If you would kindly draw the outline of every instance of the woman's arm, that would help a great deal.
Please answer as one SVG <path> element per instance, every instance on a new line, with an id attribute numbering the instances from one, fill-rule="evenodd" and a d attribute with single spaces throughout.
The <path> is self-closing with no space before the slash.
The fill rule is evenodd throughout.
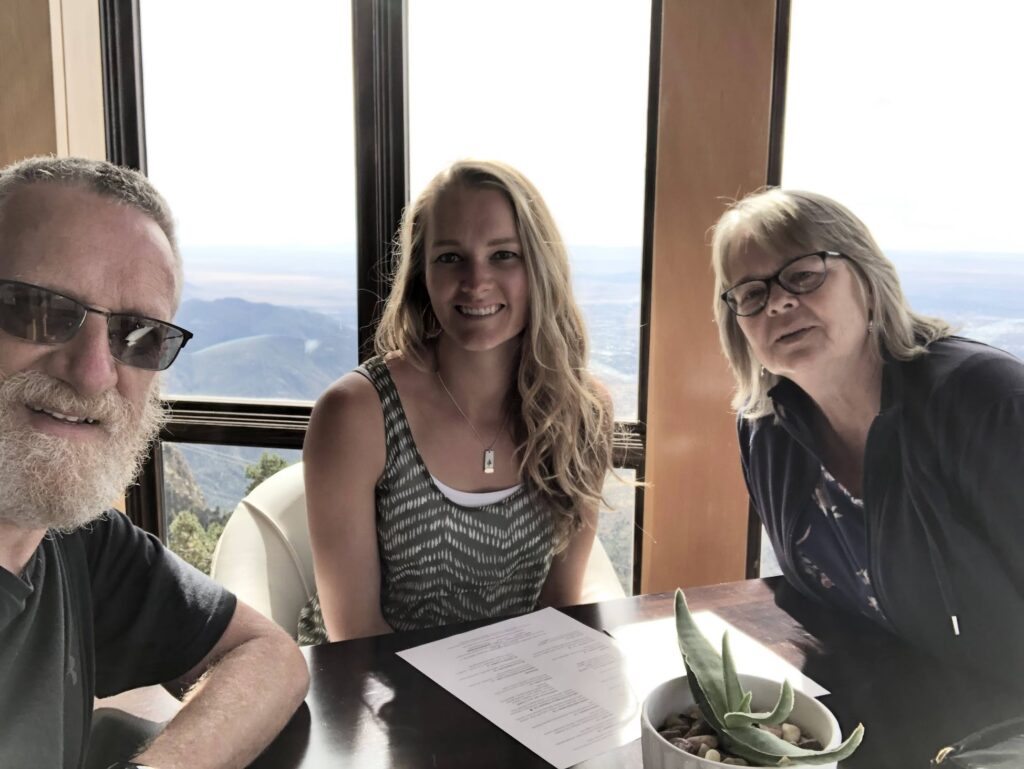
<path id="1" fill-rule="evenodd" d="M 380 567 L 377 541 L 374 488 L 384 469 L 386 457 L 383 416 L 378 396 L 372 384 L 359 373 L 350 373 L 339 380 L 322 395 L 314 407 L 303 450 L 307 511 L 318 594 L 328 635 L 333 641 L 392 632 L 385 621 L 380 606 Z"/>
<path id="2" fill-rule="evenodd" d="M 538 601 L 538 606 L 566 606 L 579 604 L 582 593 L 584 576 L 596 533 L 597 519 L 596 506 L 582 511 L 582 527 L 573 534 L 566 549 L 554 556 L 549 572 L 541 591 Z"/>

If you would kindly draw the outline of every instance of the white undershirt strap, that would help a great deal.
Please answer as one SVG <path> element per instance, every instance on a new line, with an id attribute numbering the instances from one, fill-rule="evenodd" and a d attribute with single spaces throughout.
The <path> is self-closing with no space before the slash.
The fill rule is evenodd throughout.
<path id="1" fill-rule="evenodd" d="M 520 484 L 504 489 L 486 492 L 467 492 L 455 489 L 446 485 L 437 478 L 431 474 L 432 480 L 439 491 L 447 498 L 453 502 L 464 507 L 480 507 L 499 502 L 513 494 L 520 488 Z"/>

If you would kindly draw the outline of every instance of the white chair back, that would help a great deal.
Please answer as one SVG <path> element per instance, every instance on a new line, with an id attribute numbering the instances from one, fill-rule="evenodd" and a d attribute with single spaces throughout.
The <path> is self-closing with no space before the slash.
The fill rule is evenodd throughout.
<path id="1" fill-rule="evenodd" d="M 315 591 L 313 564 L 307 524 L 303 475 L 303 464 L 299 462 L 280 471 L 261 483 L 239 503 L 225 527 L 212 559 L 211 576 L 232 591 L 242 600 L 276 622 L 294 637 L 297 631 L 299 612 Z"/>

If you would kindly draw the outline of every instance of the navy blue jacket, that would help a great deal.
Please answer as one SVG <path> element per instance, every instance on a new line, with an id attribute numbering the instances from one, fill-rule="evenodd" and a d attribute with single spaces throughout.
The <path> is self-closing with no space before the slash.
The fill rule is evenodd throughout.
<path id="1" fill-rule="evenodd" d="M 863 496 L 869 545 L 869 573 L 881 608 L 900 637 L 942 659 L 1024 683 L 1024 483 L 1024 363 L 1006 352 L 963 338 L 951 337 L 932 343 L 927 354 L 911 361 L 885 361 L 880 412 L 871 425 L 865 450 Z M 785 379 L 770 391 L 777 413 L 752 422 L 739 418 L 739 435 L 743 469 L 751 499 L 766 528 L 786 578 L 801 591 L 817 599 L 803 583 L 794 558 L 794 528 L 819 476 L 821 465 L 810 428 L 811 400 L 795 383 Z"/>

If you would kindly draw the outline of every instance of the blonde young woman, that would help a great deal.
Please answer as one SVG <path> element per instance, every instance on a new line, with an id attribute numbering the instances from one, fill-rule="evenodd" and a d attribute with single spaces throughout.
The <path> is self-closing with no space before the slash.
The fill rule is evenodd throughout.
<path id="1" fill-rule="evenodd" d="M 519 172 L 501 163 L 463 161 L 440 173 L 406 211 L 400 233 L 399 266 L 376 338 L 377 356 L 333 384 L 316 403 L 304 447 L 306 494 L 321 618 L 314 604 L 304 613 L 300 638 L 307 642 L 344 639 L 523 612 L 541 605 L 569 605 L 579 600 L 583 573 L 592 544 L 603 479 L 610 462 L 612 419 L 606 393 L 586 372 L 587 344 L 582 318 L 572 294 L 567 255 L 552 218 L 537 190 Z"/>
<path id="2" fill-rule="evenodd" d="M 1024 363 L 1001 350 L 952 335 L 946 322 L 914 313 L 906 303 L 893 265 L 882 253 L 864 224 L 840 204 L 819 194 L 774 189 L 743 198 L 720 218 L 713 237 L 713 260 L 717 284 L 714 309 L 722 343 L 736 378 L 742 464 L 751 499 L 766 527 L 787 580 L 809 596 L 846 611 L 861 614 L 939 658 L 1018 680 L 1024 669 L 1024 562 L 1020 555 L 1024 535 Z"/>

